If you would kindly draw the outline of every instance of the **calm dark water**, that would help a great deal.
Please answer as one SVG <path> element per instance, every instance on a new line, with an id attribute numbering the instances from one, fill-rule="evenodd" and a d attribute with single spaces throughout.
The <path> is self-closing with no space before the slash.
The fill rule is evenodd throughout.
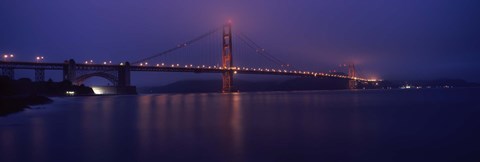
<path id="1" fill-rule="evenodd" d="M 149 161 L 393 161 L 480 161 L 480 89 L 426 89 L 424 90 L 395 90 L 284 92 L 247 93 L 231 94 L 166 94 L 150 95 L 56 98 L 53 104 L 36 107 L 36 109 L 0 118 L 0 162 L 21 161 Z"/>

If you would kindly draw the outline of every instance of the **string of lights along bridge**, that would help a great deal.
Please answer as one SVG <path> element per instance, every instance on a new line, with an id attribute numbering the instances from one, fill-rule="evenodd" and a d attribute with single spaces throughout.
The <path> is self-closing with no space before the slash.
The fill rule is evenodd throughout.
<path id="1" fill-rule="evenodd" d="M 92 77 L 102 77 L 110 81 L 113 85 L 119 89 L 128 89 L 132 87 L 130 83 L 130 72 L 135 71 L 160 72 L 182 72 L 205 73 L 222 73 L 222 84 L 221 91 L 225 93 L 237 91 L 233 89 L 233 78 L 234 74 L 252 74 L 275 75 L 284 75 L 306 77 L 320 77 L 345 79 L 349 80 L 349 88 L 355 88 L 356 82 L 375 82 L 378 80 L 372 79 L 368 79 L 357 76 L 354 64 L 344 64 L 343 66 L 348 68 L 348 73 L 331 73 L 317 72 L 306 70 L 298 70 L 294 66 L 279 59 L 260 46 L 243 33 L 232 33 L 232 23 L 228 22 L 220 27 L 159 53 L 133 61 L 114 64 L 110 61 L 95 63 L 92 59 L 77 63 L 72 59 L 66 61 L 62 63 L 50 63 L 44 62 L 44 56 L 36 56 L 34 62 L 26 62 L 14 61 L 14 54 L 4 54 L 0 66 L 3 75 L 14 78 L 14 69 L 35 69 L 35 81 L 45 81 L 45 70 L 63 70 L 63 79 L 70 81 L 74 84 L 80 85 L 86 80 Z"/>

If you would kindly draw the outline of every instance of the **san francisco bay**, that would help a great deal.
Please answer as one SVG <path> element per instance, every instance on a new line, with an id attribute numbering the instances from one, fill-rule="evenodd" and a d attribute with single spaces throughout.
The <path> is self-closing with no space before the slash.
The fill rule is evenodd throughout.
<path id="1" fill-rule="evenodd" d="M 127 95 L 119 96 L 57 97 L 52 104 L 37 106 L 22 112 L 0 118 L 0 162 L 19 161 L 476 161 L 480 160 L 480 126 L 480 88 L 451 88 L 446 89 L 374 90 L 301 91 L 289 92 L 214 93 Z"/>

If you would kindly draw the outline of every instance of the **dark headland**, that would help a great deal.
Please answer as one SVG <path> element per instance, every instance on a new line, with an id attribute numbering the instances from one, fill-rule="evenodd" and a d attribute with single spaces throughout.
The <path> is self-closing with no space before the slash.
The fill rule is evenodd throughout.
<path id="1" fill-rule="evenodd" d="M 0 116 L 4 116 L 12 113 L 22 111 L 27 108 L 33 105 L 47 104 L 53 101 L 46 96 L 65 96 L 67 92 L 71 91 L 76 93 L 79 95 L 92 95 L 94 94 L 92 89 L 88 87 L 72 85 L 72 83 L 68 81 L 58 82 L 54 82 L 50 80 L 46 82 L 33 82 L 27 78 L 22 78 L 17 80 L 13 80 L 9 78 L 4 76 L 0 76 Z"/>
<path id="2" fill-rule="evenodd" d="M 235 80 L 234 84 L 234 88 L 242 92 L 274 91 L 291 91 L 314 90 L 337 90 L 348 89 L 348 81 L 344 79 L 326 78 L 293 78 L 295 79 L 271 81 L 257 81 Z M 367 84 L 357 83 L 357 89 L 400 89 L 407 86 L 414 88 L 441 88 L 450 87 L 448 88 L 457 87 L 480 87 L 480 83 L 474 83 L 459 79 L 438 79 L 434 80 L 409 80 L 402 81 L 398 80 L 394 81 L 382 81 L 372 84 Z M 183 80 L 162 86 L 146 87 L 137 88 L 140 93 L 198 93 L 219 92 L 219 87 L 221 87 L 221 80 Z"/>

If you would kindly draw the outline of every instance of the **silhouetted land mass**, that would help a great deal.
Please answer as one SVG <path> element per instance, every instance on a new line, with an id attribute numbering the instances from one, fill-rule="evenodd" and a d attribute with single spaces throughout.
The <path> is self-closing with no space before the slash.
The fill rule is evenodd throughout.
<path id="1" fill-rule="evenodd" d="M 0 96 L 0 116 L 4 116 L 9 114 L 12 113 L 23 111 L 25 108 L 29 108 L 29 106 L 34 105 L 38 105 L 50 103 L 52 102 L 52 100 L 44 96 L 32 95 L 28 95 L 30 96 Z"/>
<path id="2" fill-rule="evenodd" d="M 404 80 L 402 81 L 398 80 L 390 81 L 386 81 L 380 82 L 380 87 L 384 87 L 399 88 L 403 86 L 407 85 L 426 88 L 426 87 L 437 88 L 441 88 L 446 86 L 451 87 L 480 87 L 480 83 L 468 82 L 464 80 L 460 79 L 437 79 L 435 80 Z"/>
<path id="3" fill-rule="evenodd" d="M 0 116 L 2 116 L 14 112 L 22 111 L 30 105 L 47 104 L 53 101 L 48 98 L 44 96 L 64 96 L 66 91 L 75 91 L 76 95 L 94 95 L 93 91 L 90 87 L 72 85 L 72 83 L 68 81 L 58 82 L 54 82 L 50 80 L 46 82 L 33 82 L 27 78 L 23 78 L 16 80 L 12 80 L 4 76 L 0 76 Z"/>
<path id="4" fill-rule="evenodd" d="M 235 80 L 234 84 L 234 88 L 240 90 L 241 92 L 264 91 L 284 91 L 307 90 L 325 90 L 348 89 L 348 81 L 343 79 L 319 78 L 297 78 L 284 81 L 255 81 Z M 137 90 L 141 93 L 196 93 L 215 92 L 219 92 L 222 85 L 221 80 L 185 80 L 172 83 L 164 86 L 154 87 L 146 87 L 140 88 Z"/>
<path id="5" fill-rule="evenodd" d="M 241 80 L 235 80 L 234 84 L 236 89 L 240 90 L 242 92 L 267 91 L 286 91 L 309 90 L 335 90 L 348 89 L 348 81 L 344 79 L 326 78 L 296 78 L 284 81 L 257 81 L 257 82 Z M 141 93 L 195 93 L 218 92 L 221 86 L 221 80 L 185 80 L 183 81 L 178 81 L 164 86 L 152 87 L 144 87 L 137 89 Z M 440 88 L 445 86 L 456 87 L 480 87 L 480 83 L 473 83 L 458 79 L 440 79 L 436 80 L 412 81 L 386 81 L 378 82 L 378 84 L 367 84 L 359 83 L 357 86 L 358 89 L 380 89 L 399 88 L 407 84 L 413 86 L 420 86 L 425 87 L 429 86 L 432 88 Z"/>

